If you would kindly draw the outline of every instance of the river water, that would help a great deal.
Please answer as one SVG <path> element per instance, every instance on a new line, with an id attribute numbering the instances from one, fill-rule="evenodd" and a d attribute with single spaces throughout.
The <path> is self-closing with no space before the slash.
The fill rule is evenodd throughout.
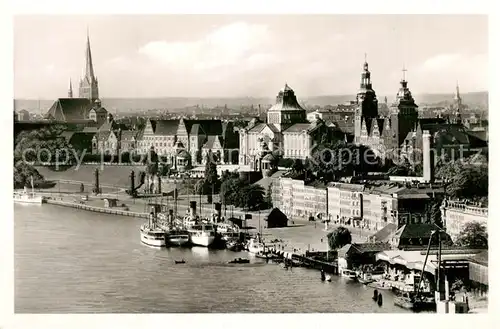
<path id="1" fill-rule="evenodd" d="M 373 290 L 357 283 L 349 283 L 336 276 L 332 276 L 332 282 L 322 282 L 318 271 L 301 268 L 294 268 L 288 271 L 275 264 L 266 264 L 259 259 L 253 259 L 245 252 L 237 253 L 196 247 L 191 249 L 153 249 L 141 244 L 139 240 L 139 227 L 142 221 L 138 219 L 93 213 L 50 205 L 14 205 L 15 220 L 15 313 L 130 313 L 263 312 L 288 312 L 292 313 L 311 312 L 380 312 L 389 313 L 406 311 L 394 306 L 391 293 L 383 290 L 384 304 L 380 308 L 371 299 Z M 246 257 L 251 259 L 251 264 L 230 265 L 226 262 L 236 257 Z M 174 260 L 185 259 L 187 263 L 175 265 Z"/>

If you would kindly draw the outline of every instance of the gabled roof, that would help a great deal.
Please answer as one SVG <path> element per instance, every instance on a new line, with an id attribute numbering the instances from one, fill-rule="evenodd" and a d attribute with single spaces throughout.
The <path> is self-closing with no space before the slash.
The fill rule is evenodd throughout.
<path id="1" fill-rule="evenodd" d="M 208 137 L 207 135 L 207 140 L 202 147 L 203 148 L 210 149 L 214 148 L 214 143 L 215 145 L 216 141 L 219 141 L 220 146 L 222 147 L 221 142 L 220 144 L 219 137 L 217 136 L 209 135 Z"/>
<path id="2" fill-rule="evenodd" d="M 389 223 L 380 230 L 375 233 L 374 235 L 370 236 L 370 240 L 375 242 L 386 241 L 389 236 L 390 235 L 395 231 L 397 230 L 397 225 L 392 223 Z"/>
<path id="3" fill-rule="evenodd" d="M 257 123 L 247 131 L 252 132 L 258 132 L 258 133 L 262 131 L 264 128 L 268 126 L 267 124 L 263 123 Z"/>
<path id="4" fill-rule="evenodd" d="M 481 252 L 470 258 L 469 259 L 471 262 L 479 264 L 484 266 L 488 266 L 488 258 L 489 260 L 488 254 L 488 250 L 485 250 Z"/>
<path id="5" fill-rule="evenodd" d="M 50 116 L 59 121 L 63 121 L 70 122 L 75 119 L 78 120 L 87 119 L 88 113 L 92 106 L 91 100 L 84 98 L 58 98 L 52 105 L 46 114 L 46 116 Z"/>
<path id="6" fill-rule="evenodd" d="M 193 125 L 198 124 L 199 126 L 197 129 L 201 128 L 204 134 L 208 136 L 209 135 L 222 135 L 223 130 L 222 127 L 222 121 L 220 120 L 184 120 L 184 123 L 186 127 L 187 132 L 190 133 L 192 130 Z"/>
<path id="7" fill-rule="evenodd" d="M 130 141 L 133 139 L 131 138 L 136 138 L 138 131 L 130 130 L 122 130 L 120 135 L 121 141 Z"/>
<path id="8" fill-rule="evenodd" d="M 429 238 L 432 232 L 437 229 L 436 225 L 430 224 L 406 224 L 402 226 L 392 234 L 391 233 L 391 238 L 394 237 L 401 239 L 410 239 Z"/>
<path id="9" fill-rule="evenodd" d="M 176 135 L 178 128 L 179 124 L 179 120 L 150 120 L 152 125 L 153 129 L 155 135 L 166 136 L 171 136 Z"/>
<path id="10" fill-rule="evenodd" d="M 100 141 L 107 141 L 109 137 L 112 132 L 113 131 L 100 131 L 95 135 L 97 140 Z"/>

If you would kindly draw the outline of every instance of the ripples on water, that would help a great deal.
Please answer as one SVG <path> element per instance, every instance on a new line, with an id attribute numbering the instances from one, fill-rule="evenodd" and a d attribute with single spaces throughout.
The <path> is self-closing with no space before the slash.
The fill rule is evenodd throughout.
<path id="1" fill-rule="evenodd" d="M 29 205 L 15 205 L 15 313 L 109 313 L 244 312 L 405 312 L 393 305 L 391 294 L 384 291 L 384 305 L 380 308 L 370 299 L 374 291 L 356 283 L 347 283 L 334 275 L 330 283 L 320 281 L 318 271 L 296 268 L 287 271 L 277 265 L 264 263 L 259 259 L 252 259 L 246 252 L 215 251 L 197 247 L 190 249 L 153 249 L 140 244 L 138 230 L 142 220 L 86 212 L 50 205 L 37 206 Z M 253 264 L 229 265 L 228 261 L 237 257 L 249 257 Z M 186 264 L 173 264 L 178 259 L 186 259 Z"/>

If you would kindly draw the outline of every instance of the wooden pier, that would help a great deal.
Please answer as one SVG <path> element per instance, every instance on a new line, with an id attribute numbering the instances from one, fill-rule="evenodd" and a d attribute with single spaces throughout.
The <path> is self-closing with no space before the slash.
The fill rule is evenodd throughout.
<path id="1" fill-rule="evenodd" d="M 133 217 L 142 218 L 149 218 L 149 213 L 143 213 L 121 210 L 122 209 L 108 208 L 92 206 L 75 202 L 64 201 L 51 199 L 46 199 L 44 203 L 50 204 L 68 207 L 89 211 L 108 214 Z"/>

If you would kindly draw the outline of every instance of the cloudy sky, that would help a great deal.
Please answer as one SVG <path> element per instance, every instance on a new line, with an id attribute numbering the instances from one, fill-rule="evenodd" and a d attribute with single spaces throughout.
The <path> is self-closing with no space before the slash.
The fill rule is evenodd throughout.
<path id="1" fill-rule="evenodd" d="M 244 96 L 273 97 L 286 81 L 301 96 L 336 95 L 355 94 L 365 54 L 370 66 L 374 88 L 381 95 L 396 94 L 404 65 L 411 90 L 416 94 L 452 92 L 457 80 L 463 92 L 488 90 L 488 24 L 486 16 L 456 16 L 424 15 L 417 16 L 345 15 L 305 16 L 262 16 L 164 15 L 159 16 L 17 16 L 14 21 L 14 93 L 16 98 L 53 98 L 66 96 L 70 77 L 75 87 L 83 72 L 86 35 L 88 25 L 95 69 L 102 97 L 239 97 Z"/>

